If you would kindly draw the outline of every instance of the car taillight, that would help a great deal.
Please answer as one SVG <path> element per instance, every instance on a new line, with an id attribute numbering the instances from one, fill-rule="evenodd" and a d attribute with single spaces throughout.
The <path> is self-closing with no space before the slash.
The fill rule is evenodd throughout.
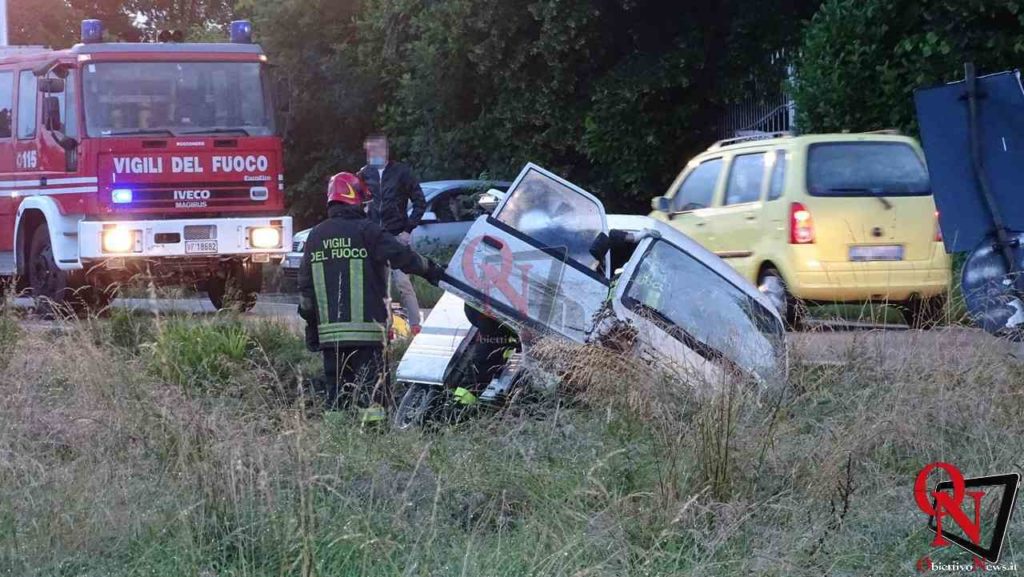
<path id="1" fill-rule="evenodd" d="M 815 239 L 813 219 L 810 212 L 800 203 L 796 202 L 790 205 L 790 244 L 807 244 L 814 243 Z"/>
<path id="2" fill-rule="evenodd" d="M 943 238 L 941 230 L 939 221 L 940 211 L 935 211 L 935 242 L 943 242 Z"/>

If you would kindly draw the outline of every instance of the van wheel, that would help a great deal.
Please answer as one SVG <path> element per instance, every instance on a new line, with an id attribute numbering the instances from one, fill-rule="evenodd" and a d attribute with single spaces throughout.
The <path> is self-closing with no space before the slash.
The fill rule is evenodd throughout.
<path id="1" fill-rule="evenodd" d="M 766 268 L 761 274 L 758 280 L 758 288 L 771 302 L 776 308 L 789 330 L 801 330 L 803 316 L 803 304 L 789 293 L 786 283 L 781 274 L 775 268 Z"/>
<path id="2" fill-rule="evenodd" d="M 927 330 L 933 328 L 943 320 L 945 313 L 946 297 L 942 295 L 928 298 L 924 298 L 914 295 L 907 302 L 899 304 L 898 308 L 909 326 L 913 329 Z"/>

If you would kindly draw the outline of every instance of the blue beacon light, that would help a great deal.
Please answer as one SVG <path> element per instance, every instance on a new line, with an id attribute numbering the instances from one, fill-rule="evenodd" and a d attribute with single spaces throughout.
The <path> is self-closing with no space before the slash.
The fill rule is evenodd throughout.
<path id="1" fill-rule="evenodd" d="M 95 19 L 86 19 L 81 22 L 81 39 L 82 43 L 87 44 L 100 43 L 103 39 L 103 26 L 102 21 Z"/>
<path id="2" fill-rule="evenodd" d="M 111 191 L 111 198 L 113 203 L 118 204 L 124 204 L 131 203 L 133 199 L 133 191 L 129 189 L 120 188 L 122 189 L 115 189 Z"/>
<path id="3" fill-rule="evenodd" d="M 237 20 L 230 23 L 230 40 L 232 43 L 247 44 L 252 44 L 252 23 L 248 20 Z"/>

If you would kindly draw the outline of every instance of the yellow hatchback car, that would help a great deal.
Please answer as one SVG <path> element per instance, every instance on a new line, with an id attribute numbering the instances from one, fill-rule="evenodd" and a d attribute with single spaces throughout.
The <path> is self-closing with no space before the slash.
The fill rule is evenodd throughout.
<path id="1" fill-rule="evenodd" d="M 666 221 L 723 258 L 770 297 L 790 326 L 798 326 L 804 304 L 883 302 L 898 306 L 911 327 L 928 327 L 941 319 L 951 277 L 950 262 L 942 243 L 923 152 L 914 139 L 889 132 L 856 134 L 778 135 L 720 141 L 691 161 L 672 185 L 667 195 L 653 199 L 651 217 Z"/>

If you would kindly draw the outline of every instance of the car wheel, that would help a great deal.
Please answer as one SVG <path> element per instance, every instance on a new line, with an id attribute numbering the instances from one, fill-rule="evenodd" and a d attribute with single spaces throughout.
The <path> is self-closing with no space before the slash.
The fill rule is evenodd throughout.
<path id="1" fill-rule="evenodd" d="M 400 431 L 405 431 L 421 427 L 430 421 L 437 412 L 439 402 L 441 398 L 439 388 L 434 385 L 419 383 L 412 383 L 408 388 L 403 396 L 395 413 L 393 419 L 394 428 Z"/>
<path id="2" fill-rule="evenodd" d="M 781 274 L 775 268 L 767 268 L 761 274 L 758 280 L 758 288 L 771 302 L 783 319 L 788 329 L 797 331 L 801 327 L 803 314 L 803 305 L 789 293 L 786 283 Z"/>
<path id="3" fill-rule="evenodd" d="M 907 302 L 901 304 L 898 308 L 909 326 L 913 329 L 927 330 L 935 327 L 944 319 L 945 313 L 946 298 L 943 294 L 935 297 L 923 298 L 916 296 L 911 297 Z"/>

